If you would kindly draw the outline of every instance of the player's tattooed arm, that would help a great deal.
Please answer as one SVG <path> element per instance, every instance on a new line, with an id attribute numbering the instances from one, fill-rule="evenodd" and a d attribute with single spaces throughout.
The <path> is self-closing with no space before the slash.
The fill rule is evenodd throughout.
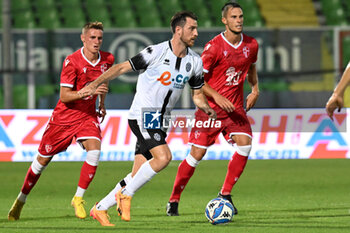
<path id="1" fill-rule="evenodd" d="M 119 76 L 132 70 L 132 69 L 131 65 L 129 61 L 124 61 L 126 62 L 119 63 L 114 65 L 87 86 L 78 91 L 78 95 L 82 98 L 95 94 L 97 94 L 96 91 L 101 84 L 113 79 Z"/>
<path id="2" fill-rule="evenodd" d="M 250 94 L 246 97 L 246 111 L 249 111 L 255 104 L 259 96 L 259 92 L 258 77 L 257 73 L 256 66 L 255 64 L 252 64 L 249 69 L 247 79 L 250 86 L 252 90 Z"/>
<path id="3" fill-rule="evenodd" d="M 203 111 L 212 119 L 216 119 L 217 117 L 216 112 L 210 107 L 204 94 L 202 88 L 198 89 L 193 89 L 192 91 L 192 95 L 193 101 L 196 106 Z"/>

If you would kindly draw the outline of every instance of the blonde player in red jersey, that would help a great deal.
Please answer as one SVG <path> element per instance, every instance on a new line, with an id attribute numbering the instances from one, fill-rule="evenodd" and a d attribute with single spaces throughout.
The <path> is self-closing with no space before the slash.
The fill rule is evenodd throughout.
<path id="1" fill-rule="evenodd" d="M 208 147 L 215 143 L 216 139 L 221 132 L 230 144 L 231 143 L 235 146 L 236 151 L 229 162 L 226 177 L 218 196 L 222 197 L 230 201 L 232 204 L 231 191 L 244 169 L 251 149 L 252 135 L 251 127 L 245 112 L 254 106 L 259 95 L 258 80 L 255 63 L 257 59 L 258 47 L 257 40 L 242 33 L 243 25 L 243 10 L 239 4 L 232 2 L 227 2 L 222 9 L 222 22 L 224 23 L 226 30 L 215 37 L 207 43 L 202 54 L 203 65 L 205 83 L 203 90 L 208 99 L 209 104 L 217 113 L 217 119 L 222 121 L 222 128 L 217 128 L 205 129 L 196 127 L 192 128 L 189 141 L 192 145 L 190 153 L 182 162 L 179 166 L 175 180 L 173 190 L 167 205 L 167 215 L 172 216 L 178 216 L 178 204 L 180 200 L 180 196 L 186 185 L 194 172 L 195 168 L 206 153 Z M 246 110 L 243 106 L 243 87 L 246 76 L 252 90 L 246 99 Z M 201 110 L 197 110 L 195 114 L 196 120 L 201 120 L 205 121 L 207 117 Z M 237 214 L 237 210 L 234 206 L 235 214 Z"/>
<path id="2" fill-rule="evenodd" d="M 83 47 L 67 57 L 64 61 L 61 74 L 60 87 L 60 98 L 50 118 L 42 138 L 38 151 L 39 152 L 29 168 L 21 190 L 10 210 L 8 214 L 8 219 L 12 221 L 20 218 L 22 208 L 26 201 L 27 196 L 36 183 L 40 176 L 55 154 L 66 150 L 74 138 L 87 152 L 85 161 L 81 169 L 80 177 L 77 190 L 71 202 L 72 205 L 75 209 L 75 215 L 79 218 L 86 218 L 86 213 L 84 207 L 83 195 L 94 177 L 97 168 L 100 155 L 101 145 L 101 132 L 98 117 L 104 117 L 106 113 L 104 102 L 105 94 L 109 91 L 106 84 L 100 86 L 93 96 L 82 98 L 78 95 L 78 91 L 93 81 L 113 65 L 114 61 L 114 56 L 107 52 L 100 51 L 103 37 L 103 24 L 99 22 L 86 23 L 82 30 L 81 38 Z M 96 103 L 97 95 L 99 95 L 99 111 L 96 112 Z"/>

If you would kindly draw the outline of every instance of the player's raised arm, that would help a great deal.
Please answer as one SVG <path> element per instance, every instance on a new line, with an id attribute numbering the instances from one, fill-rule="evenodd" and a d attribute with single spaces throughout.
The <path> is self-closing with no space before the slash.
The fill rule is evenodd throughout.
<path id="1" fill-rule="evenodd" d="M 89 96 L 95 94 L 96 91 L 99 86 L 103 83 L 113 79 L 119 76 L 132 70 L 132 69 L 131 65 L 129 61 L 124 61 L 126 62 L 119 63 L 114 65 L 87 86 L 78 91 L 78 95 L 79 95 L 84 98 L 84 97 Z"/>
<path id="2" fill-rule="evenodd" d="M 246 111 L 249 111 L 255 104 L 259 96 L 259 89 L 257 72 L 255 64 L 252 64 L 249 69 L 247 79 L 250 86 L 252 90 L 250 94 L 247 96 L 246 101 Z"/>
<path id="3" fill-rule="evenodd" d="M 215 119 L 217 118 L 216 112 L 210 107 L 204 94 L 202 88 L 198 89 L 192 89 L 192 97 L 193 101 L 196 106 L 207 114 L 210 118 Z"/>
<path id="4" fill-rule="evenodd" d="M 344 72 L 340 80 L 340 81 L 334 90 L 332 96 L 331 96 L 326 104 L 326 111 L 329 117 L 333 120 L 333 112 L 334 112 L 336 108 L 338 108 L 338 112 L 340 111 L 344 104 L 344 102 L 343 98 L 346 87 L 350 84 L 350 63 L 349 63 Z"/>

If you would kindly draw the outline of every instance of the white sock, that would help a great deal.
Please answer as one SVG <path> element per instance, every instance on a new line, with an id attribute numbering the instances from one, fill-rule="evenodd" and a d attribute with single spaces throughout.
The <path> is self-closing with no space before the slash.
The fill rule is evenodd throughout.
<path id="1" fill-rule="evenodd" d="M 22 193 L 23 192 L 20 192 L 17 198 L 18 200 L 24 203 L 26 202 L 27 195 Z"/>
<path id="2" fill-rule="evenodd" d="M 153 178 L 153 176 L 157 174 L 152 168 L 149 163 L 149 161 L 148 161 L 143 164 L 135 175 L 131 180 L 127 186 L 123 189 L 123 194 L 130 196 L 133 196 L 138 189 L 139 189 L 145 184 Z"/>
<path id="3" fill-rule="evenodd" d="M 131 174 L 130 172 L 122 181 L 118 182 L 114 189 L 106 196 L 99 202 L 98 201 L 97 207 L 96 205 L 97 210 L 107 210 L 117 204 L 115 198 L 115 194 L 122 188 L 121 184 L 124 180 L 125 184 L 128 184 L 131 179 L 132 179 Z"/>
<path id="4" fill-rule="evenodd" d="M 84 193 L 85 193 L 86 189 L 84 189 L 78 186 L 76 191 L 75 196 L 79 197 L 83 197 Z"/>

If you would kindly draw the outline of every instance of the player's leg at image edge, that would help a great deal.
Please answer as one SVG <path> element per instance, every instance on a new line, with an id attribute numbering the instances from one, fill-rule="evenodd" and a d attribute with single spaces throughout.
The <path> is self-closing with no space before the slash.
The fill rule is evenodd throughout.
<path id="1" fill-rule="evenodd" d="M 20 217 L 22 209 L 26 201 L 27 196 L 35 185 L 39 178 L 42 172 L 46 167 L 46 166 L 41 165 L 37 159 L 38 158 L 35 158 L 28 170 L 20 193 L 14 202 L 8 214 L 8 220 L 13 221 L 18 220 Z"/>

